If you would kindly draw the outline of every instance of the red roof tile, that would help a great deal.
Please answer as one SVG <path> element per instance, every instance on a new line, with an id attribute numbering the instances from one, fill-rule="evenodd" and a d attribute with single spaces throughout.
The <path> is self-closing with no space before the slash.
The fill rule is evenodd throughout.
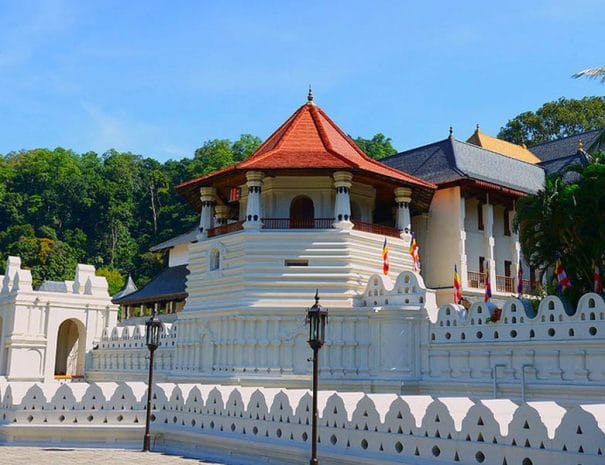
<path id="1" fill-rule="evenodd" d="M 355 173 L 362 173 L 367 176 L 386 178 L 392 182 L 396 182 L 430 191 L 436 188 L 434 184 L 412 176 L 385 165 L 368 157 L 315 103 L 309 102 L 303 105 L 264 142 L 249 158 L 235 165 L 180 184 L 176 189 L 191 201 L 188 194 L 192 187 L 212 184 L 213 179 L 241 171 L 258 170 L 266 171 L 273 170 L 349 170 Z"/>

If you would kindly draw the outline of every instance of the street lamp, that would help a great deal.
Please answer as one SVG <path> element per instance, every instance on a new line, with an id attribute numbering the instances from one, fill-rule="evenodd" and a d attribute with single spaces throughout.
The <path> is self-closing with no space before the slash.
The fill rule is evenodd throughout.
<path id="1" fill-rule="evenodd" d="M 310 461 L 310 465 L 318 465 L 317 452 L 317 422 L 318 418 L 317 403 L 318 377 L 318 356 L 319 350 L 323 345 L 325 341 L 325 327 L 327 322 L 328 310 L 322 307 L 319 303 L 318 289 L 315 295 L 315 303 L 312 307 L 308 309 L 306 319 L 309 326 L 309 338 L 308 343 L 313 351 L 313 399 L 312 422 L 312 456 Z"/>
<path id="2" fill-rule="evenodd" d="M 147 396 L 146 419 L 143 447 L 143 452 L 146 452 L 150 450 L 150 427 L 151 409 L 152 387 L 154 353 L 160 344 L 160 337 L 163 324 L 159 319 L 157 315 L 157 309 L 154 309 L 152 316 L 145 322 L 146 328 L 146 344 L 150 353 L 149 360 L 149 371 Z"/>

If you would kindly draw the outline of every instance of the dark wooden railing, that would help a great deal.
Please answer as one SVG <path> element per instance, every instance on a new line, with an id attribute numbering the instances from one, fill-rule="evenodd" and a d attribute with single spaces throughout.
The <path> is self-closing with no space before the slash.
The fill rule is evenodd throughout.
<path id="1" fill-rule="evenodd" d="M 262 218 L 263 229 L 331 229 L 334 222 L 334 218 L 322 218 L 295 220 L 288 218 Z M 400 237 L 400 231 L 392 227 L 376 224 L 367 223 L 356 221 L 353 224 L 353 229 L 380 235 L 394 237 Z M 215 237 L 241 230 L 243 229 L 244 220 L 243 221 L 223 225 L 208 229 L 208 237 Z"/>
<path id="2" fill-rule="evenodd" d="M 515 291 L 514 278 L 510 277 L 502 276 L 496 276 L 496 292 L 504 292 L 511 293 Z"/>
<path id="3" fill-rule="evenodd" d="M 335 218 L 321 218 L 309 219 L 293 220 L 289 218 L 263 218 L 262 221 L 263 225 L 263 229 L 331 229 Z"/>
<path id="4" fill-rule="evenodd" d="M 467 274 L 468 286 L 472 288 L 483 288 L 485 285 L 485 273 L 468 271 Z"/>
<path id="5" fill-rule="evenodd" d="M 222 235 L 237 231 L 243 229 L 243 220 L 238 222 L 232 223 L 215 227 L 215 228 L 208 229 L 208 237 L 213 237 Z"/>
<path id="6" fill-rule="evenodd" d="M 400 231 L 397 229 L 392 227 L 376 224 L 366 223 L 358 221 L 354 221 L 353 225 L 353 229 L 361 231 L 387 236 L 394 237 L 400 237 Z"/>
<path id="7" fill-rule="evenodd" d="M 496 285 L 495 290 L 498 292 L 504 292 L 509 293 L 516 292 L 515 283 L 515 278 L 511 277 L 502 276 L 496 275 Z M 485 281 L 486 273 L 468 271 L 467 273 L 468 281 L 468 287 L 475 288 L 480 288 L 480 289 L 485 287 Z"/>

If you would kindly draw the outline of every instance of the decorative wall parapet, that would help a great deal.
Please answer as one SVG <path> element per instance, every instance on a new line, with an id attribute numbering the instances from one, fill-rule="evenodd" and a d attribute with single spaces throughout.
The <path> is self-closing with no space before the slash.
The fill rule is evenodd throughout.
<path id="1" fill-rule="evenodd" d="M 543 298 L 536 311 L 530 301 L 511 298 L 503 304 L 498 321 L 493 321 L 495 306 L 481 302 L 473 303 L 468 310 L 459 305 L 447 304 L 439 309 L 436 321 L 429 326 L 428 365 L 423 381 L 430 383 L 450 381 L 450 389 L 455 389 L 454 381 L 469 385 L 485 383 L 488 390 L 493 390 L 493 396 L 508 383 L 507 395 L 523 397 L 526 391 L 542 398 L 570 398 L 599 399 L 605 383 L 605 303 L 602 296 L 589 292 L 580 299 L 576 308 L 572 308 L 556 296 Z"/>
<path id="2" fill-rule="evenodd" d="M 463 397 L 456 398 L 386 394 L 343 393 L 332 391 L 319 391 L 319 454 L 325 454 L 344 463 L 365 463 L 369 460 L 379 460 L 386 464 L 412 460 L 443 463 L 537 464 L 550 462 L 564 464 L 601 464 L 605 449 L 605 404 L 578 404 L 562 406 L 554 402 L 515 403 L 507 399 L 477 401 Z M 154 389 L 152 424 L 151 432 L 159 446 L 170 447 L 170 442 L 185 434 L 197 444 L 216 445 L 221 439 L 251 444 L 267 456 L 275 445 L 301 453 L 310 447 L 311 396 L 309 391 L 212 385 L 160 383 Z M 53 435 L 52 431 L 61 425 L 70 425 L 72 442 L 79 436 L 73 432 L 101 425 L 113 426 L 118 440 L 123 428 L 144 423 L 145 383 L 45 384 L 2 382 L 0 386 L 0 437 L 13 441 L 28 433 L 30 440 L 40 440 Z M 34 426 L 39 437 L 30 437 Z"/>

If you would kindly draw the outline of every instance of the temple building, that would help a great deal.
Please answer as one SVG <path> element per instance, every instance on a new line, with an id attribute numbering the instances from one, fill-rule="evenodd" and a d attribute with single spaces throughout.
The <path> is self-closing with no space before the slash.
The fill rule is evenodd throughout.
<path id="1" fill-rule="evenodd" d="M 446 139 L 394 155 L 381 160 L 387 165 L 436 184 L 438 188 L 432 201 L 429 212 L 412 216 L 412 227 L 422 248 L 422 274 L 428 287 L 436 290 L 438 304 L 452 302 L 453 284 L 453 269 L 456 264 L 461 278 L 462 296 L 474 301 L 482 296 L 488 274 L 494 298 L 503 298 L 516 292 L 515 282 L 521 257 L 519 239 L 512 226 L 516 200 L 524 195 L 537 192 L 544 184 L 544 172 L 537 164 L 540 160 L 525 148 L 485 135 L 478 128 L 467 142 L 456 140 L 451 129 Z"/>

